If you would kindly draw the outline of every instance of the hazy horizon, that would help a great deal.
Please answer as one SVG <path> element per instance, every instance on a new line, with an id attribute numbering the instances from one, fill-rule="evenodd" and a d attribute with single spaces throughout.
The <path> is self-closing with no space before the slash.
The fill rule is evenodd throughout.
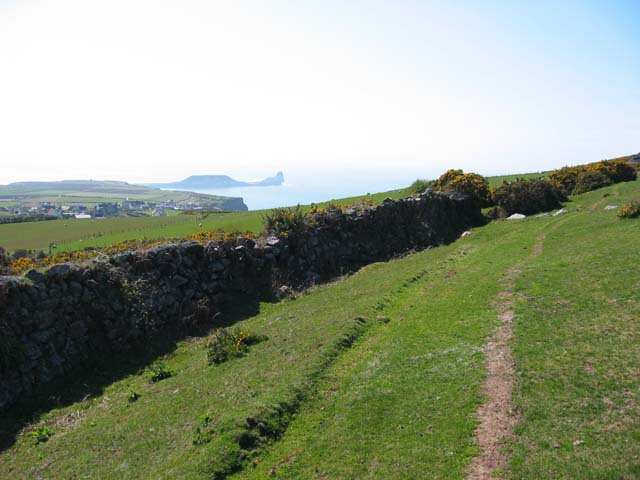
<path id="1" fill-rule="evenodd" d="M 281 170 L 291 179 L 329 182 L 337 176 L 371 184 L 407 182 L 418 177 L 432 177 L 451 167 L 490 175 L 538 171 L 636 153 L 640 150 L 640 4 L 632 1 L 598 2 L 536 2 L 532 5 L 485 2 L 336 2 L 185 1 L 117 0 L 110 2 L 0 0 L 0 132 L 1 184 L 32 180 L 93 179 L 148 183 L 174 181 L 198 174 L 225 174 L 241 180 L 263 178 Z"/>

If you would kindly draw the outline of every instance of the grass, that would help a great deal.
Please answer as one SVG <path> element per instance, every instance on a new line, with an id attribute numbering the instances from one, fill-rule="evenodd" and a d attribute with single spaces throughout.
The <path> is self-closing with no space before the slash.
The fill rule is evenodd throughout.
<path id="1" fill-rule="evenodd" d="M 640 477 L 640 326 L 638 322 L 640 315 L 640 278 L 637 267 L 640 260 L 637 241 L 640 236 L 640 221 L 618 221 L 614 211 L 602 211 L 602 189 L 575 199 L 582 204 L 600 202 L 599 207 L 582 218 L 566 222 L 547 239 L 544 254 L 526 270 L 517 287 L 526 298 L 517 309 L 514 346 L 519 380 L 516 403 L 523 416 L 512 449 L 512 468 L 509 478 L 604 479 L 631 479 Z M 620 205 L 632 198 L 640 197 L 639 181 L 605 189 L 615 194 L 606 199 L 606 204 Z"/>
<path id="2" fill-rule="evenodd" d="M 640 474 L 640 374 L 639 278 L 638 273 L 640 220 L 619 221 L 615 211 L 603 211 L 605 204 L 621 204 L 640 196 L 640 181 L 611 187 L 573 198 L 563 216 L 494 223 L 475 230 L 473 235 L 450 245 L 367 266 L 353 275 L 276 304 L 261 304 L 259 313 L 243 320 L 237 326 L 268 337 L 241 357 L 209 367 L 204 337 L 180 341 L 174 350 L 113 381 L 103 380 L 105 372 L 94 370 L 74 387 L 97 393 L 42 410 L 19 430 L 13 444 L 0 453 L 0 478 L 209 478 L 354 479 L 463 478 L 468 459 L 477 453 L 473 440 L 476 408 L 482 400 L 480 389 L 485 374 L 483 347 L 496 321 L 495 303 L 504 274 L 516 264 L 524 270 L 515 288 L 519 299 L 513 344 L 518 376 L 515 402 L 522 419 L 509 450 L 511 463 L 500 475 L 512 478 L 637 478 Z M 153 384 L 147 367 L 161 361 L 176 374 Z M 46 443 L 35 445 L 29 433 L 46 427 L 53 433 Z M 545 237 L 543 254 L 534 259 L 531 254 L 537 239 Z M 12 431 L 12 417 L 0 419 L 0 430 Z M 128 401 L 133 391 L 137 401 Z"/>
<path id="3" fill-rule="evenodd" d="M 536 173 L 529 173 L 509 175 L 497 176 L 487 177 L 490 187 L 497 187 L 501 186 L 503 182 L 510 182 L 515 180 L 519 178 L 526 179 L 532 179 L 544 177 L 546 174 L 546 172 L 538 172 Z"/>

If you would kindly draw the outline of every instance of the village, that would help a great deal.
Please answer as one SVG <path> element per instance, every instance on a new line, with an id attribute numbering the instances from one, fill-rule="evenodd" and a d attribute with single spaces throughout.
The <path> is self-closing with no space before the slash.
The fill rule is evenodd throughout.
<path id="1" fill-rule="evenodd" d="M 65 205 L 54 204 L 49 202 L 39 202 L 35 207 L 28 204 L 18 206 L 6 207 L 0 206 L 0 211 L 7 216 L 42 217 L 49 219 L 73 218 L 78 219 L 105 218 L 131 216 L 144 216 L 163 217 L 169 215 L 168 211 L 199 211 L 205 208 L 198 203 L 192 202 L 179 204 L 172 200 L 160 202 L 152 202 L 126 199 L 121 203 L 101 203 L 94 205 L 73 204 Z"/>

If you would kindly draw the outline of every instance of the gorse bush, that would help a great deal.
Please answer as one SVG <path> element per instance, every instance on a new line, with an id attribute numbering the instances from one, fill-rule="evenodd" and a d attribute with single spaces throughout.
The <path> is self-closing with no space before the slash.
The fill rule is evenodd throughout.
<path id="1" fill-rule="evenodd" d="M 434 185 L 436 190 L 448 192 L 457 192 L 467 194 L 474 198 L 479 206 L 484 207 L 490 205 L 490 194 L 488 181 L 481 175 L 474 173 L 465 173 L 461 170 L 451 169 L 441 175 Z"/>
<path id="2" fill-rule="evenodd" d="M 265 231 L 269 234 L 277 235 L 297 233 L 303 230 L 305 226 L 305 215 L 299 205 L 293 208 L 277 208 L 268 213 L 264 217 Z"/>
<path id="3" fill-rule="evenodd" d="M 577 173 L 576 182 L 573 190 L 573 194 L 579 194 L 587 192 L 611 185 L 614 183 L 611 179 L 600 171 L 592 170 L 588 170 Z"/>
<path id="4" fill-rule="evenodd" d="M 617 214 L 619 218 L 627 219 L 632 218 L 636 218 L 640 217 L 640 200 L 634 200 L 627 204 L 626 204 L 620 208 Z"/>
<path id="5" fill-rule="evenodd" d="M 623 160 L 603 160 L 603 161 L 590 164 L 587 165 L 587 171 L 599 172 L 606 176 L 614 183 L 632 181 L 637 178 L 636 170 L 631 164 Z"/>
<path id="6" fill-rule="evenodd" d="M 505 182 L 492 193 L 492 199 L 496 206 L 503 210 L 504 215 L 510 215 L 515 213 L 519 213 L 529 215 L 543 211 L 547 211 L 561 206 L 561 202 L 565 199 L 564 195 L 549 182 L 543 179 L 530 179 L 528 180 L 519 178 L 512 182 Z"/>
<path id="7" fill-rule="evenodd" d="M 547 178 L 552 185 L 567 195 L 583 193 L 615 183 L 634 180 L 638 177 L 635 168 L 629 163 L 623 160 L 604 160 L 599 162 L 571 167 L 565 167 L 553 171 L 548 174 Z"/>
<path id="8" fill-rule="evenodd" d="M 239 328 L 229 329 L 216 329 L 210 336 L 206 346 L 209 364 L 219 364 L 233 358 L 238 358 L 246 355 L 250 346 L 266 340 L 266 337 L 247 330 Z"/>
<path id="9" fill-rule="evenodd" d="M 30 258 L 26 257 L 21 257 L 15 260 L 10 263 L 8 268 L 11 273 L 16 274 L 21 274 L 36 267 L 35 261 Z"/>
<path id="10" fill-rule="evenodd" d="M 577 166 L 575 167 L 564 167 L 550 172 L 547 176 L 547 180 L 557 189 L 565 195 L 572 195 L 577 185 L 579 175 L 587 170 L 585 166 Z"/>

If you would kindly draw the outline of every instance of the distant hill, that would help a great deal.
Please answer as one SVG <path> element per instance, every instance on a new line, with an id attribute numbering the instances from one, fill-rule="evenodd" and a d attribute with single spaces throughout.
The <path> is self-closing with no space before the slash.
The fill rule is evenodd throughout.
<path id="1" fill-rule="evenodd" d="M 35 205 L 41 202 L 70 205 L 81 204 L 92 206 L 101 203 L 115 202 L 120 203 L 126 200 L 136 200 L 148 202 L 165 202 L 172 201 L 179 205 L 198 204 L 204 208 L 234 211 L 244 211 L 248 210 L 242 198 L 203 194 L 185 191 L 172 191 L 140 185 L 135 185 L 119 181 L 75 180 L 66 180 L 47 182 L 18 182 L 0 186 L 0 207 L 4 203 L 9 203 L 27 205 Z"/>
<path id="2" fill-rule="evenodd" d="M 191 176 L 181 181 L 169 183 L 149 184 L 151 186 L 161 188 L 202 189 L 227 188 L 240 187 L 251 187 L 278 186 L 284 184 L 284 176 L 282 172 L 278 172 L 274 177 L 269 177 L 260 181 L 250 182 L 239 181 L 225 175 L 197 175 Z"/>

